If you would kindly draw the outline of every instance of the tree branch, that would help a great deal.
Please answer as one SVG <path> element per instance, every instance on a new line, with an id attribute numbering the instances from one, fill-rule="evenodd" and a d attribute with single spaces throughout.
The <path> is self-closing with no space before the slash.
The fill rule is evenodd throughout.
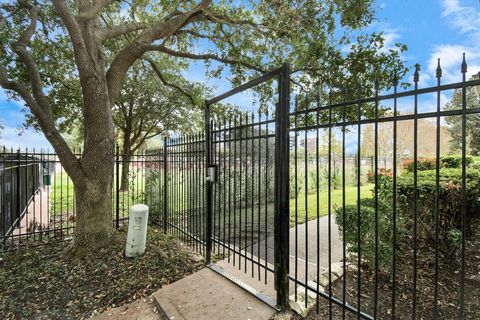
<path id="1" fill-rule="evenodd" d="M 211 11 L 205 10 L 204 15 L 207 20 L 211 22 L 219 24 L 248 26 L 264 35 L 268 34 L 268 32 L 279 32 L 288 34 L 292 31 L 284 29 L 270 27 L 263 23 L 256 23 L 250 20 L 242 19 L 244 20 L 236 20 L 224 15 L 217 14 Z M 262 30 L 261 28 L 265 28 L 267 30 Z"/>
<path id="2" fill-rule="evenodd" d="M 147 28 L 147 24 L 143 23 L 128 23 L 126 24 L 125 24 L 103 28 L 98 31 L 98 36 L 100 40 L 102 42 L 109 39 L 124 35 L 131 32 L 136 31 L 142 30 Z"/>
<path id="3" fill-rule="evenodd" d="M 174 35 L 179 35 L 188 34 L 194 37 L 203 39 L 207 39 L 212 41 L 219 40 L 215 38 L 215 37 L 200 33 L 196 31 L 188 29 L 184 29 L 186 30 L 178 30 L 176 34 Z"/>
<path id="4" fill-rule="evenodd" d="M 42 109 L 50 116 L 50 111 L 48 99 L 46 97 L 43 92 L 43 83 L 39 74 L 37 65 L 32 57 L 28 52 L 26 48 L 35 32 L 36 28 L 39 10 L 39 6 L 35 6 L 30 9 L 31 20 L 29 25 L 20 36 L 18 40 L 13 45 L 14 52 L 16 53 L 23 64 L 28 74 L 30 82 L 32 86 L 33 96 Z"/>
<path id="5" fill-rule="evenodd" d="M 63 0 L 52 0 L 55 10 L 58 14 L 66 27 L 73 44 L 76 63 L 80 71 L 91 64 L 88 58 L 88 54 L 84 40 L 79 26 L 73 15 L 69 9 L 65 4 Z"/>
<path id="6" fill-rule="evenodd" d="M 158 39 L 167 39 L 178 30 L 187 24 L 195 20 L 210 4 L 212 0 L 203 0 L 193 10 L 187 13 L 170 15 L 169 17 L 142 31 L 129 45 L 119 52 L 111 64 L 107 74 L 107 78 L 108 90 L 111 103 L 114 103 L 119 93 L 129 67 L 146 52 L 146 47 Z"/>
<path id="7" fill-rule="evenodd" d="M 36 118 L 40 127 L 64 164 L 66 170 L 72 178 L 83 178 L 83 176 L 79 162 L 57 129 L 52 119 L 49 101 L 43 92 L 43 84 L 36 63 L 26 48 L 29 44 L 35 32 L 40 6 L 32 6 L 29 11 L 31 16 L 31 20 L 29 25 L 20 36 L 13 46 L 14 50 L 27 72 L 29 81 L 32 88 L 32 95 L 29 91 L 28 87 L 24 84 L 17 81 L 12 81 L 8 79 L 8 72 L 4 66 L 0 66 L 0 86 L 5 89 L 14 91 L 22 98 L 33 114 Z M 1 18 L 0 23 L 0 31 L 3 26 L 5 21 Z"/>
<path id="8" fill-rule="evenodd" d="M 262 68 L 252 63 L 246 61 L 230 59 L 221 57 L 212 53 L 200 54 L 196 54 L 185 52 L 176 51 L 172 49 L 166 47 L 162 45 L 146 45 L 147 51 L 157 51 L 165 53 L 172 56 L 190 59 L 195 60 L 214 60 L 223 63 L 231 65 L 240 65 L 252 70 L 259 71 L 257 72 L 265 73 L 266 71 Z"/>
<path id="9" fill-rule="evenodd" d="M 160 122 L 161 121 L 157 121 L 147 130 L 140 140 L 138 140 L 138 137 L 132 142 L 137 145 L 131 150 L 134 152 L 145 142 L 147 138 L 151 138 L 160 134 L 164 131 L 162 129 L 149 137 L 148 135 L 154 128 L 158 128 L 157 127 Z"/>
<path id="10" fill-rule="evenodd" d="M 83 12 L 75 18 L 79 21 L 83 21 L 92 19 L 98 16 L 103 9 L 112 4 L 118 0 L 97 0 L 96 2 L 95 0 L 93 5 L 90 9 Z"/>
<path id="11" fill-rule="evenodd" d="M 174 88 L 188 98 L 191 102 L 193 106 L 196 106 L 196 102 L 193 96 L 188 92 L 178 85 L 174 83 L 167 81 L 164 76 L 160 70 L 158 66 L 152 58 L 144 55 L 143 59 L 147 61 L 151 66 L 154 71 L 162 83 L 167 86 Z"/>

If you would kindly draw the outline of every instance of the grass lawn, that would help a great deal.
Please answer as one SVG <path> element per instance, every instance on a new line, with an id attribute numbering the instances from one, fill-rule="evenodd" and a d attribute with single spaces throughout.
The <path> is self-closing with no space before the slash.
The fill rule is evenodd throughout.
<path id="1" fill-rule="evenodd" d="M 305 204 L 305 194 L 298 194 L 298 223 L 303 223 L 309 220 L 316 219 L 317 215 L 317 194 L 308 194 L 307 199 L 308 206 L 306 211 Z M 320 191 L 319 202 L 320 202 L 319 209 L 319 216 L 324 216 L 328 214 L 328 192 L 326 190 Z M 355 204 L 357 199 L 357 187 L 347 186 L 345 190 L 345 201 L 346 205 Z M 331 190 L 331 203 L 332 215 L 334 208 L 342 205 L 342 190 Z M 367 198 L 372 196 L 372 192 L 373 184 L 369 184 L 360 187 L 360 198 Z M 290 223 L 293 227 L 295 223 L 295 215 L 296 203 L 295 199 L 290 199 Z"/>
<path id="2" fill-rule="evenodd" d="M 50 188 L 50 201 L 52 202 L 51 213 L 57 216 L 74 211 L 74 192 L 73 183 L 64 172 L 61 176 L 58 171 L 54 180 L 54 184 Z M 130 206 L 138 202 L 145 202 L 143 198 L 143 190 L 145 186 L 142 172 L 140 169 L 136 174 L 135 178 L 131 180 L 130 191 L 121 192 L 119 197 L 120 205 L 120 217 L 128 217 L 128 211 Z M 301 192 L 298 196 L 298 223 L 303 223 L 309 220 L 317 219 L 317 197 L 315 193 L 307 195 L 308 201 L 308 213 L 305 207 L 305 194 Z M 324 216 L 328 214 L 328 193 L 325 189 L 320 192 L 320 198 L 319 215 Z M 357 187 L 347 186 L 345 192 L 346 204 L 355 204 L 357 199 Z M 334 207 L 342 205 L 342 189 L 331 191 L 331 202 L 332 214 Z M 368 184 L 360 187 L 360 192 L 361 198 L 371 197 L 372 184 Z M 296 203 L 295 199 L 290 199 L 290 224 L 293 226 L 295 222 L 295 215 Z M 174 200 L 177 205 L 187 200 L 186 194 L 188 190 L 182 190 Z M 273 214 L 273 205 L 269 205 L 267 210 Z M 115 213 L 116 201 L 112 198 Z M 168 193 L 172 193 L 171 185 Z M 183 188 L 179 184 L 179 189 Z"/>
<path id="3" fill-rule="evenodd" d="M 72 181 L 64 171 L 57 171 L 52 177 L 53 184 L 49 187 L 50 191 L 49 198 L 51 203 L 50 214 L 56 216 L 60 216 L 66 214 L 72 214 L 75 210 L 75 203 L 74 186 Z M 119 195 L 120 207 L 120 216 L 128 216 L 128 208 L 132 205 L 139 202 L 144 202 L 143 200 L 145 185 L 144 172 L 140 170 L 131 169 L 135 177 L 130 179 L 129 190 L 124 192 L 120 191 Z M 115 206 L 115 198 L 112 198 L 113 204 Z M 115 188 L 113 191 L 113 196 L 115 196 Z M 114 181 L 114 189 L 115 187 L 115 179 Z"/>

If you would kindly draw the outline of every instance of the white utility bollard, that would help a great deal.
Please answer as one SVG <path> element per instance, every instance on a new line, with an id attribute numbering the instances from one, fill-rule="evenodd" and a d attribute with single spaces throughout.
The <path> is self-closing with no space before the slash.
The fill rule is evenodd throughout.
<path id="1" fill-rule="evenodd" d="M 147 225 L 148 219 L 148 213 L 149 207 L 143 204 L 135 204 L 130 209 L 129 223 L 127 239 L 125 253 L 126 257 L 134 257 L 141 256 L 145 252 L 146 246 Z"/>

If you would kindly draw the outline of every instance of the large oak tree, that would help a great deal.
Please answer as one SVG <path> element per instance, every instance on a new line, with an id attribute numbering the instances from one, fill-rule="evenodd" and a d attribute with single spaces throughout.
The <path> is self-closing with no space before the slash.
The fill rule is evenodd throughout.
<path id="1" fill-rule="evenodd" d="M 393 70 L 403 74 L 400 53 L 404 46 L 382 51 L 384 40 L 381 34 L 367 34 L 358 30 L 371 24 L 374 18 L 373 1 L 337 0 L 265 0 L 261 1 L 197 0 L 176 1 L 154 0 L 60 0 L 42 1 L 19 0 L 14 3 L 3 3 L 0 8 L 0 85 L 9 92 L 11 98 L 24 101 L 35 121 L 57 153 L 63 166 L 75 184 L 77 220 L 72 252 L 78 255 L 108 245 L 114 233 L 111 221 L 111 207 L 115 136 L 113 111 L 132 66 L 138 61 L 153 57 L 156 62 L 174 58 L 184 61 L 204 61 L 211 76 L 220 77 L 227 75 L 234 85 L 277 66 L 286 60 L 291 64 L 295 82 L 308 89 L 312 84 L 355 85 L 360 80 L 366 92 L 374 86 L 372 75 L 377 74 L 383 87 L 389 84 Z M 59 87 L 70 87 L 81 95 L 81 120 L 83 125 L 84 145 L 82 156 L 77 158 L 64 140 L 59 129 L 68 120 L 68 113 L 63 112 L 61 117 L 56 116 L 62 107 L 56 93 Z M 111 50 L 111 43 L 121 38 L 123 45 Z M 160 63 L 160 72 L 169 65 Z"/>

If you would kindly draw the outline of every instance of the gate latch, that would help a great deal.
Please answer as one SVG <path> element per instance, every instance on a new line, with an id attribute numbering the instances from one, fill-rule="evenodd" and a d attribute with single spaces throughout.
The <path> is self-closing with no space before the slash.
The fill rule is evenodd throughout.
<path id="1" fill-rule="evenodd" d="M 217 182 L 217 167 L 216 165 L 212 165 L 207 168 L 207 175 L 206 180 L 211 182 L 213 183 Z"/>

